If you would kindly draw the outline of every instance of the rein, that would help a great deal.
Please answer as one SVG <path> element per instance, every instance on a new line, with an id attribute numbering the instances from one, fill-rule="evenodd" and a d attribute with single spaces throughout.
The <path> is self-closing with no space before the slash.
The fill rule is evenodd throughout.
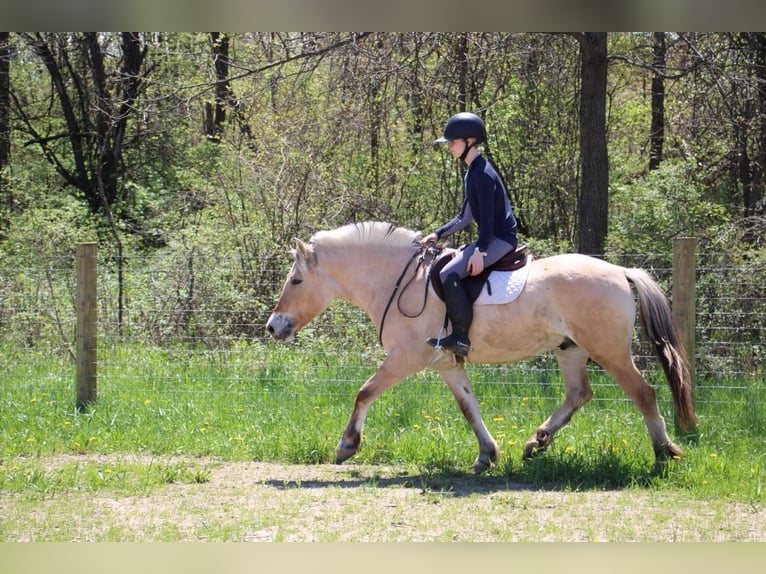
<path id="1" fill-rule="evenodd" d="M 383 346 L 382 338 L 384 326 L 387 315 L 400 287 L 403 280 L 414 260 L 418 257 L 418 262 L 414 273 L 399 294 L 397 302 L 397 308 L 400 313 L 407 318 L 418 318 L 424 311 L 427 303 L 428 287 L 430 280 L 430 274 L 426 274 L 426 278 L 423 296 L 423 303 L 419 311 L 413 314 L 409 314 L 402 310 L 401 305 L 401 297 L 417 275 L 418 271 L 423 264 L 428 254 L 432 256 L 432 262 L 441 249 L 430 245 L 429 247 L 421 247 L 412 254 L 396 282 L 392 293 L 385 308 L 381 322 L 379 333 L 379 343 Z"/>

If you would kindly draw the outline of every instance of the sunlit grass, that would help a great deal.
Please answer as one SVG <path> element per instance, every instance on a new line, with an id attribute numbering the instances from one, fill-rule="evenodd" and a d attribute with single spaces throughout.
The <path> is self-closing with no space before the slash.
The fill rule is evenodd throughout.
<path id="1" fill-rule="evenodd" d="M 35 460 L 46 455 L 120 453 L 217 457 L 224 460 L 255 460 L 322 465 L 334 461 L 334 450 L 347 421 L 358 386 L 375 371 L 376 357 L 364 358 L 350 365 L 348 360 L 295 347 L 273 347 L 255 344 L 245 352 L 220 356 L 208 352 L 162 351 L 140 347 L 110 350 L 100 371 L 99 400 L 86 412 L 75 414 L 72 371 L 64 368 L 54 377 L 31 355 L 26 363 L 16 356 L 10 364 L 23 373 L 24 384 L 5 386 L 0 392 L 0 489 L 55 492 L 80 482 L 90 488 L 116 486 L 115 476 L 130 484 L 131 469 L 79 469 L 71 478 L 36 468 Z M 698 440 L 686 441 L 676 435 L 687 457 L 657 468 L 643 420 L 619 388 L 603 375 L 593 373 L 596 395 L 556 437 L 549 450 L 530 461 L 520 460 L 525 441 L 563 398 L 563 389 L 555 373 L 525 383 L 525 370 L 480 371 L 472 368 L 471 373 L 486 423 L 501 448 L 501 460 L 488 474 L 539 487 L 569 489 L 647 488 L 687 490 L 700 497 L 730 498 L 761 505 L 766 501 L 766 440 L 763 389 L 746 387 L 737 397 L 733 391 L 699 391 L 698 411 L 701 423 Z M 370 408 L 359 453 L 350 462 L 415 466 L 430 474 L 469 473 L 478 444 L 452 396 L 435 374 L 425 373 L 411 378 L 380 397 Z M 657 386 L 663 412 L 674 435 L 667 388 Z M 184 480 L 195 480 L 192 468 Z M 488 384 L 501 379 L 509 384 Z"/>

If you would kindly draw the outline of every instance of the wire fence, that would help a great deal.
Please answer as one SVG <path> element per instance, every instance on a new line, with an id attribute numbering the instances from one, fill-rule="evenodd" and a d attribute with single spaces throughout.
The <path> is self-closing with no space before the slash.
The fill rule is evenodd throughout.
<path id="1" fill-rule="evenodd" d="M 144 349 L 162 352 L 163 359 L 144 384 L 156 386 L 161 380 L 181 394 L 187 386 L 197 392 L 223 393 L 234 382 L 264 372 L 265 365 L 276 360 L 268 352 L 272 346 L 263 328 L 291 263 L 287 255 L 249 260 L 193 251 L 181 256 L 131 256 L 120 259 L 98 256 L 98 386 L 117 391 L 122 384 L 136 384 L 131 376 Z M 6 390 L 75 388 L 76 284 L 75 255 L 27 254 L 0 258 L 0 388 Z M 763 252 L 737 253 L 697 253 L 696 322 L 696 396 L 698 401 L 745 400 L 763 396 L 766 316 L 765 271 L 766 256 Z M 337 365 L 328 394 L 343 387 L 356 389 L 383 359 L 374 326 L 360 310 L 338 301 L 300 333 L 300 339 L 314 362 L 332 362 Z M 522 397 L 530 383 L 548 385 L 559 377 L 555 362 L 550 354 L 508 366 L 470 365 L 471 378 L 483 385 L 503 385 L 501 395 Z M 672 283 L 672 253 L 655 254 L 623 254 L 609 258 L 617 264 L 646 268 L 670 295 Z M 652 383 L 664 380 L 657 361 L 638 328 L 635 335 L 636 363 Z M 190 362 L 216 368 L 198 370 L 205 384 L 188 385 Z M 290 383 L 291 374 L 274 368 L 274 384 Z M 595 389 L 595 401 L 627 400 Z M 303 372 L 293 375 L 307 380 L 311 375 Z"/>

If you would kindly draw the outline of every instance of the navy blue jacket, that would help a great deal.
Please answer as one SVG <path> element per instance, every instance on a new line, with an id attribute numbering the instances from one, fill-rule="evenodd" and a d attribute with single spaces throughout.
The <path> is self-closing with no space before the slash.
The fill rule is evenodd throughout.
<path id="1" fill-rule="evenodd" d="M 486 251 L 491 240 L 496 237 L 514 246 L 517 246 L 517 224 L 507 192 L 501 178 L 492 165 L 482 155 L 478 155 L 471 163 L 465 176 L 465 198 L 460 213 L 454 218 L 435 231 L 438 238 L 449 236 L 467 227 L 472 221 L 476 221 L 478 226 L 478 238 L 475 244 L 480 251 Z"/>

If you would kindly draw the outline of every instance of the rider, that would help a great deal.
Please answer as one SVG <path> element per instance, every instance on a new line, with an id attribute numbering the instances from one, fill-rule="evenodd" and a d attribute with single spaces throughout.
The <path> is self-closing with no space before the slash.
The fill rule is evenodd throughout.
<path id="1" fill-rule="evenodd" d="M 483 270 L 517 248 L 517 224 L 504 183 L 492 164 L 483 157 L 476 147 L 487 139 L 485 124 L 475 113 L 462 112 L 452 116 L 446 124 L 443 137 L 438 138 L 435 142 L 447 142 L 453 157 L 462 159 L 467 166 L 464 182 L 465 198 L 460 212 L 454 218 L 423 238 L 420 245 L 425 246 L 464 229 L 474 220 L 478 225 L 478 237 L 456 253 L 455 257 L 441 270 L 440 275 L 444 288 L 444 297 L 448 316 L 452 324 L 452 334 L 442 339 L 434 338 L 427 340 L 430 345 L 450 351 L 462 357 L 467 356 L 470 349 L 468 333 L 473 317 L 472 304 L 464 288 L 461 280 L 467 276 L 480 274 Z"/>

